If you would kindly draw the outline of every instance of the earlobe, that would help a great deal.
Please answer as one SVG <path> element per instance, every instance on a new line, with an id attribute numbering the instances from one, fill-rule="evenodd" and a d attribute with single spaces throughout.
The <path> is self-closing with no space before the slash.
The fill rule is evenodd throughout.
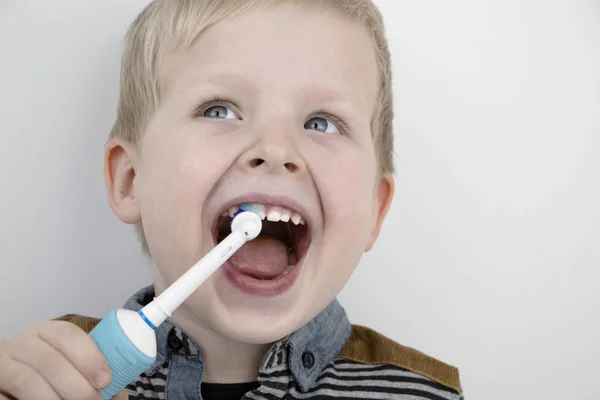
<path id="1" fill-rule="evenodd" d="M 110 207 L 120 220 L 129 224 L 134 224 L 140 221 L 141 217 L 141 210 L 139 198 L 136 195 L 136 171 L 134 166 L 135 154 L 132 146 L 123 142 L 121 139 L 116 138 L 110 140 L 106 145 L 104 159 L 104 178 Z"/>
<path id="2" fill-rule="evenodd" d="M 390 206 L 394 195 L 395 187 L 395 180 L 391 174 L 387 174 L 381 177 L 373 194 L 373 223 L 371 231 L 371 237 L 365 251 L 367 252 L 371 250 L 378 237 L 382 225 Z"/>

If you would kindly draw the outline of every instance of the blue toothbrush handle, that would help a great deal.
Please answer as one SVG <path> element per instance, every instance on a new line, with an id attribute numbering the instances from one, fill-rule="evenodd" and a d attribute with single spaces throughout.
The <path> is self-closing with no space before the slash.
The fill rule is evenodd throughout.
<path id="1" fill-rule="evenodd" d="M 89 334 L 104 356 L 111 370 L 112 379 L 109 385 L 100 392 L 104 399 L 111 399 L 131 383 L 154 363 L 156 356 L 156 338 L 154 330 L 149 326 L 137 312 L 129 310 L 120 309 L 111 311 Z"/>

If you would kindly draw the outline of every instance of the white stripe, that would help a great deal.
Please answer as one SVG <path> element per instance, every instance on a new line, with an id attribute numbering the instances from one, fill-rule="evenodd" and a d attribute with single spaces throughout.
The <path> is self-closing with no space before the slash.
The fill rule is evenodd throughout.
<path id="1" fill-rule="evenodd" d="M 146 398 L 149 399 L 160 399 L 162 400 L 166 398 L 164 393 L 157 393 L 152 391 L 146 390 L 139 390 L 139 387 L 138 390 L 134 391 L 129 391 L 131 392 L 130 394 L 131 396 L 135 396 L 141 394 Z"/>
<path id="2" fill-rule="evenodd" d="M 287 370 L 288 368 L 288 367 L 287 363 L 282 363 L 282 364 L 276 367 L 272 367 L 264 370 L 265 371 L 261 371 L 263 374 L 267 375 L 271 373 Z"/>
<path id="3" fill-rule="evenodd" d="M 266 393 L 271 394 L 277 397 L 284 397 L 287 392 L 283 390 L 281 390 L 266 386 L 261 386 L 256 390 L 262 393 Z"/>
<path id="4" fill-rule="evenodd" d="M 392 366 L 388 369 L 382 369 L 373 371 L 369 369 L 357 369 L 354 371 L 338 371 L 337 368 L 341 366 L 339 364 L 327 367 L 322 373 L 332 373 L 338 376 L 358 377 L 365 376 L 363 377 L 372 376 L 401 376 L 418 378 L 427 380 L 432 381 L 432 380 L 422 375 L 408 371 L 396 369 Z"/>
<path id="5" fill-rule="evenodd" d="M 329 364 L 337 368 L 358 369 L 368 370 L 384 366 L 391 365 L 389 364 L 365 364 L 349 362 L 336 362 Z"/>
<path id="6" fill-rule="evenodd" d="M 246 394 L 244 397 L 247 397 L 251 399 L 259 400 L 263 400 L 266 398 L 258 395 L 251 392 L 251 393 Z"/>
<path id="7" fill-rule="evenodd" d="M 291 394 L 298 398 L 305 399 L 309 399 L 321 395 L 325 395 L 335 397 L 346 397 L 364 399 L 384 399 L 388 400 L 394 395 L 387 393 L 378 393 L 362 391 L 356 391 L 348 392 L 336 390 L 328 389 L 320 389 L 314 392 L 310 393 L 301 393 L 292 388 Z M 422 400 L 422 398 L 417 397 L 416 399 Z"/>
<path id="8" fill-rule="evenodd" d="M 387 388 L 399 388 L 414 389 L 435 394 L 441 397 L 449 399 L 455 399 L 457 395 L 447 392 L 422 384 L 418 384 L 410 382 L 393 382 L 374 380 L 362 380 L 346 381 L 333 378 L 326 378 L 321 380 L 316 384 L 315 388 L 317 388 L 321 385 L 326 384 L 332 384 L 347 387 L 356 385 L 363 386 Z"/>
<path id="9" fill-rule="evenodd" d="M 259 378 L 260 382 L 273 382 L 286 384 L 289 383 L 290 377 L 288 376 L 281 376 L 279 377 L 269 377 Z"/>
<path id="10" fill-rule="evenodd" d="M 156 386 L 157 385 L 166 386 L 166 380 L 162 378 L 149 378 L 149 383 Z"/>
<path id="11" fill-rule="evenodd" d="M 249 397 L 258 399 L 262 399 L 262 397 L 258 397 L 256 396 L 258 395 L 253 392 L 258 391 L 260 395 L 261 394 L 271 394 L 282 399 L 286 394 L 288 392 L 265 386 L 262 386 L 257 389 L 253 391 L 247 395 Z"/>

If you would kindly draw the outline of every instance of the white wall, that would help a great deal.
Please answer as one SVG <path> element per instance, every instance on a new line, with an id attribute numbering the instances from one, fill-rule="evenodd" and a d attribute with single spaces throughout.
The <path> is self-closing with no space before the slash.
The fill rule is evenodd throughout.
<path id="1" fill-rule="evenodd" d="M 365 260 L 340 297 L 355 323 L 366 324 L 404 344 L 459 366 L 467 399 L 600 399 L 597 362 L 600 352 L 600 4 L 597 0 L 378 0 L 386 20 L 394 59 L 396 106 L 397 196 L 377 247 Z M 4 305 L 0 339 L 38 320 L 70 312 L 99 316 L 123 302 L 129 294 L 150 281 L 146 262 L 140 255 L 131 229 L 118 223 L 106 204 L 102 176 L 102 148 L 113 118 L 116 99 L 121 36 L 141 6 L 134 0 L 70 1 L 0 0 L 0 252 L 0 304 Z"/>

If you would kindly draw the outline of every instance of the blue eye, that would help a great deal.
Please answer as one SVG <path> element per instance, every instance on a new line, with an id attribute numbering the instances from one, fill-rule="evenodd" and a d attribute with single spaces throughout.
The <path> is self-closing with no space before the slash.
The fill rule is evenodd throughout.
<path id="1" fill-rule="evenodd" d="M 238 119 L 237 115 L 230 109 L 224 106 L 220 105 L 215 105 L 217 106 L 212 106 L 208 108 L 204 111 L 203 116 L 207 118 L 228 119 Z"/>
<path id="2" fill-rule="evenodd" d="M 332 122 L 327 119 L 319 117 L 314 117 L 309 120 L 304 126 L 305 129 L 320 131 L 325 133 L 334 134 L 340 134 L 338 127 Z"/>

